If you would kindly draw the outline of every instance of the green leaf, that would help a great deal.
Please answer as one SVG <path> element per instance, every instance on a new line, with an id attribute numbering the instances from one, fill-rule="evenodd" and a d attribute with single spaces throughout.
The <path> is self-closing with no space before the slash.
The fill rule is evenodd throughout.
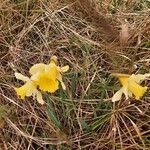
<path id="1" fill-rule="evenodd" d="M 57 116 L 53 107 L 52 102 L 49 96 L 46 96 L 47 100 L 47 105 L 48 103 L 47 109 L 48 115 L 51 120 L 55 125 L 55 126 L 59 128 L 59 129 L 62 128 L 61 122 L 59 120 Z"/>
<path id="2" fill-rule="evenodd" d="M 101 127 L 104 123 L 107 123 L 105 122 L 109 119 L 108 114 L 106 114 L 101 116 L 98 118 L 99 119 L 95 121 L 92 125 L 92 130 L 94 130 Z"/>
<path id="3" fill-rule="evenodd" d="M 90 132 L 91 130 L 90 124 L 89 126 L 85 120 L 80 120 L 80 122 L 83 128 L 87 130 L 86 131 Z"/>

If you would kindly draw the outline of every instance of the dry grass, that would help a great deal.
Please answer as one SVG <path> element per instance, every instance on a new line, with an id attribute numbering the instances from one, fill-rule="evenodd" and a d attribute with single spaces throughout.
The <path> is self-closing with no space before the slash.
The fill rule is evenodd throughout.
<path id="1" fill-rule="evenodd" d="M 117 81 L 109 75 L 112 72 L 135 73 L 145 73 L 150 71 L 150 43 L 149 30 L 150 32 L 149 16 L 150 2 L 147 0 L 128 0 L 124 2 L 120 0 L 86 0 L 53 0 L 49 1 L 43 0 L 0 0 L 0 54 L 1 60 L 0 65 L 0 148 L 3 150 L 47 150 L 59 149 L 63 150 L 70 149 L 80 149 L 91 150 L 95 149 L 106 150 L 148 150 L 150 146 L 150 96 L 148 92 L 140 102 L 133 99 L 126 101 L 122 99 L 119 103 L 112 104 L 111 99 L 113 93 L 119 89 L 119 85 Z M 59 62 L 62 66 L 68 64 L 71 70 L 65 74 L 64 79 L 68 89 L 64 93 L 61 89 L 55 93 L 51 95 L 45 93 L 44 97 L 46 104 L 42 106 L 35 101 L 30 97 L 24 101 L 20 101 L 13 90 L 13 86 L 21 85 L 14 77 L 14 70 L 28 75 L 28 70 L 33 64 L 41 62 L 47 63 L 52 55 L 57 55 Z"/>

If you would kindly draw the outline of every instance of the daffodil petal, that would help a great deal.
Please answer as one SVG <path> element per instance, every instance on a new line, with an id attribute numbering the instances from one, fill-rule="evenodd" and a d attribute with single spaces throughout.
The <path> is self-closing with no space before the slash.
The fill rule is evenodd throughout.
<path id="1" fill-rule="evenodd" d="M 134 80 L 135 82 L 139 83 L 144 80 L 145 80 L 146 77 L 144 75 L 140 74 L 136 75 L 132 74 L 130 78 L 130 80 Z"/>
<path id="2" fill-rule="evenodd" d="M 60 82 L 63 89 L 64 90 L 66 90 L 66 87 L 63 81 Z"/>
<path id="3" fill-rule="evenodd" d="M 129 91 L 128 92 L 128 96 L 131 97 L 134 95 Z"/>
<path id="4" fill-rule="evenodd" d="M 19 87 L 21 88 L 15 88 L 15 90 L 17 94 L 20 98 L 24 100 L 26 95 L 26 92 L 23 87 Z"/>
<path id="5" fill-rule="evenodd" d="M 50 63 L 53 62 L 57 64 L 57 55 L 56 57 L 55 55 L 51 57 L 50 62 Z"/>
<path id="6" fill-rule="evenodd" d="M 15 90 L 18 96 L 20 96 L 21 99 L 24 99 L 26 95 L 27 96 L 31 96 L 34 92 L 36 88 L 36 87 L 33 82 L 29 80 L 28 82 L 27 82 L 22 86 L 18 88 L 15 88 Z"/>
<path id="7" fill-rule="evenodd" d="M 24 99 L 27 94 L 28 91 L 30 87 L 28 83 L 29 82 L 26 83 L 22 86 L 18 88 L 15 88 L 15 90 L 18 96 L 22 99 Z"/>
<path id="8" fill-rule="evenodd" d="M 25 76 L 20 73 L 15 72 L 15 76 L 16 78 L 25 82 L 29 81 L 30 80 L 29 77 Z"/>
<path id="9" fill-rule="evenodd" d="M 30 81 L 25 84 L 28 84 L 28 89 L 26 93 L 26 97 L 27 95 L 28 97 L 35 93 L 36 89 L 36 84 L 35 86 L 34 82 Z"/>
<path id="10" fill-rule="evenodd" d="M 29 71 L 31 75 L 33 75 L 39 72 L 44 72 L 47 65 L 42 63 L 38 63 L 40 64 L 36 64 L 31 67 Z"/>
<path id="11" fill-rule="evenodd" d="M 148 77 L 150 77 L 150 73 L 147 73 L 143 75 L 147 78 Z"/>
<path id="12" fill-rule="evenodd" d="M 130 78 L 130 79 L 136 81 L 134 82 L 140 83 L 148 77 L 150 77 L 150 74 L 146 74 L 142 75 L 143 74 L 138 74 L 136 75 L 132 74 Z"/>
<path id="13" fill-rule="evenodd" d="M 37 73 L 32 75 L 30 79 L 32 79 L 30 80 L 34 82 L 36 79 L 37 81 L 40 74 L 39 72 Z"/>
<path id="14" fill-rule="evenodd" d="M 129 95 L 128 86 L 126 85 L 124 86 L 123 87 L 123 92 L 125 96 L 126 99 L 130 98 L 129 97 Z M 131 94 L 131 93 L 130 92 L 130 94 Z"/>
<path id="15" fill-rule="evenodd" d="M 56 78 L 59 73 L 58 67 L 54 64 L 56 63 L 52 63 L 50 64 L 46 67 L 45 72 L 46 73 L 50 76 L 52 77 L 50 78 L 56 79 Z"/>
<path id="16" fill-rule="evenodd" d="M 37 101 L 41 104 L 43 105 L 44 104 L 44 100 L 43 100 L 41 92 L 40 93 L 37 89 L 36 93 Z"/>
<path id="17" fill-rule="evenodd" d="M 61 72 L 67 72 L 69 70 L 69 66 L 67 65 L 63 67 L 61 67 Z"/>
<path id="18" fill-rule="evenodd" d="M 112 98 L 112 102 L 115 102 L 120 100 L 123 92 L 123 88 L 122 88 L 114 94 Z"/>
<path id="19" fill-rule="evenodd" d="M 62 79 L 62 76 L 59 72 L 59 76 L 58 74 L 57 78 L 61 84 L 61 85 L 64 91 L 65 89 L 66 91 L 66 87 Z"/>

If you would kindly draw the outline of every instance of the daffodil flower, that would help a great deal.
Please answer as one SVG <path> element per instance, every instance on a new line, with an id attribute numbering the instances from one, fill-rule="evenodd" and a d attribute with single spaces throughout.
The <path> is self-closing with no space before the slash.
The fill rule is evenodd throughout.
<path id="1" fill-rule="evenodd" d="M 69 65 L 62 67 L 57 66 L 57 57 L 55 56 L 54 55 L 51 59 L 49 64 L 48 65 L 46 64 L 41 63 L 33 65 L 30 69 L 29 71 L 32 76 L 34 75 L 34 78 L 33 79 L 37 85 L 38 85 L 40 90 L 45 91 L 52 93 L 56 91 L 59 87 L 59 82 L 60 82 L 63 89 L 66 90 L 66 87 L 62 79 L 62 73 L 67 71 L 69 69 Z"/>
<path id="2" fill-rule="evenodd" d="M 41 95 L 40 91 L 37 90 L 37 85 L 32 81 L 32 77 L 30 78 L 21 74 L 16 72 L 15 75 L 16 78 L 23 81 L 24 82 L 26 83 L 22 86 L 18 88 L 14 87 L 16 88 L 14 88 L 18 96 L 20 96 L 21 99 L 25 99 L 25 96 L 30 97 L 28 96 L 33 96 L 35 99 L 35 96 L 37 100 L 40 104 L 44 104 L 43 98 L 42 97 L 42 93 Z"/>
<path id="3" fill-rule="evenodd" d="M 15 88 L 17 95 L 19 95 L 21 99 L 24 99 L 26 95 L 27 96 L 31 96 L 36 97 L 38 102 L 42 104 L 44 103 L 43 99 L 42 98 L 42 94 L 36 89 L 38 88 L 42 91 L 46 91 L 52 93 L 54 93 L 59 87 L 59 82 L 60 82 L 63 89 L 66 90 L 66 87 L 62 79 L 62 73 L 67 71 L 69 69 L 69 65 L 62 67 L 57 66 L 57 57 L 55 56 L 54 55 L 51 59 L 49 65 L 41 63 L 33 65 L 30 69 L 29 71 L 31 75 L 31 77 L 30 78 L 23 75 L 19 73 L 15 73 L 15 77 L 20 80 L 24 81 L 25 83 L 24 85 L 18 88 Z"/>
<path id="4" fill-rule="evenodd" d="M 122 84 L 122 88 L 118 91 L 116 92 L 112 98 L 112 102 L 114 102 L 120 100 L 123 94 L 124 94 L 126 99 L 128 99 L 128 98 L 133 96 L 134 95 L 136 100 L 139 100 L 144 94 L 147 90 L 148 88 L 147 86 L 143 87 L 140 84 L 141 82 L 149 77 L 150 77 L 150 74 L 143 74 L 145 75 L 139 74 L 135 75 L 135 74 L 130 75 L 126 74 L 122 74 L 114 73 L 115 74 L 111 74 L 119 78 L 120 83 Z"/>

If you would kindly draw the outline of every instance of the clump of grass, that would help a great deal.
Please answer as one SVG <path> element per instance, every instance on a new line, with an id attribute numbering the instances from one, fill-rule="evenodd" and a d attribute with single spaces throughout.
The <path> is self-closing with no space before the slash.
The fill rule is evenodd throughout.
<path id="1" fill-rule="evenodd" d="M 23 0 L 9 1 L 3 0 L 0 5 L 0 23 L 0 43 L 1 55 L 0 88 L 1 93 L 0 100 L 0 117 L 0 146 L 3 149 L 32 149 L 113 149 L 148 149 L 150 145 L 149 140 L 149 118 L 150 116 L 149 93 L 140 101 L 134 101 L 134 99 L 127 101 L 122 100 L 114 104 L 111 102 L 111 98 L 115 91 L 119 90 L 119 85 L 117 81 L 109 75 L 112 71 L 130 73 L 145 73 L 149 71 L 149 42 L 148 9 L 149 5 L 148 1 L 127 1 L 127 3 L 119 1 L 105 1 L 89 3 L 82 7 L 85 1 L 47 1 L 27 1 Z M 24 101 L 19 101 L 11 85 L 18 84 L 14 76 L 15 70 L 28 75 L 29 68 L 34 64 L 41 62 L 46 63 L 52 55 L 57 55 L 62 66 L 68 64 L 71 69 L 64 77 L 67 88 L 66 92 L 60 90 L 53 94 L 45 95 L 46 104 L 42 106 L 29 97 Z M 129 36 L 127 44 L 121 45 L 119 41 L 120 28 L 123 23 L 127 23 L 127 30 L 129 30 Z M 116 31 L 115 35 L 104 32 L 105 23 L 101 24 L 101 20 L 98 21 L 94 18 L 99 18 L 100 15 L 106 22 L 111 20 L 112 24 L 111 27 Z M 90 15 L 88 9 L 88 5 L 92 6 L 90 10 L 97 12 Z M 112 40 L 108 41 L 108 35 L 111 37 L 117 36 Z M 80 9 L 76 8 L 80 3 Z"/>

